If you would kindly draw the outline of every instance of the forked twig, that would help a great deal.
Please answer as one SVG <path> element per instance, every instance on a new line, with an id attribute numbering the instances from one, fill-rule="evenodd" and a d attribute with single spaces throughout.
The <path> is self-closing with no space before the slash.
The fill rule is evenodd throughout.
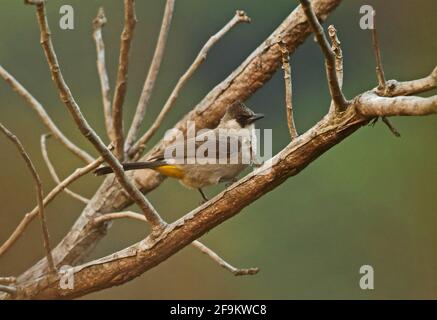
<path id="1" fill-rule="evenodd" d="M 50 239 L 47 225 L 44 212 L 42 183 L 40 178 L 30 158 L 19 139 L 5 127 L 0 123 L 0 129 L 11 142 L 15 145 L 29 170 L 30 171 L 35 182 L 37 202 L 38 204 L 38 211 L 40 219 L 43 237 L 43 242 L 46 253 L 48 263 L 50 272 L 55 272 L 55 267 L 52 254 L 51 252 Z"/>
<path id="2" fill-rule="evenodd" d="M 43 134 L 41 137 L 40 141 L 41 151 L 45 162 L 53 179 L 56 183 L 56 184 L 60 184 L 62 182 L 57 174 L 55 169 L 49 158 L 47 148 L 47 140 L 50 136 L 50 134 Z M 89 199 L 86 198 L 74 192 L 67 188 L 66 189 L 65 187 L 64 192 L 71 196 L 73 198 L 86 204 L 89 203 Z"/>
<path id="3" fill-rule="evenodd" d="M 128 151 L 135 141 L 137 137 L 137 134 L 143 122 L 147 109 L 148 103 L 152 94 L 159 71 L 161 63 L 163 58 L 169 32 L 174 9 L 175 0 L 167 0 L 160 31 L 153 57 L 142 91 L 135 113 L 133 120 L 127 135 L 124 148 L 126 152 Z"/>
<path id="4" fill-rule="evenodd" d="M 238 10 L 233 18 L 218 32 L 209 39 L 203 47 L 189 68 L 179 80 L 158 116 L 151 126 L 146 132 L 132 147 L 128 152 L 128 156 L 132 158 L 136 155 L 142 153 L 146 144 L 158 130 L 164 119 L 175 103 L 180 91 L 206 58 L 209 51 L 221 38 L 237 24 L 241 22 L 250 22 L 250 19 L 244 11 Z"/>

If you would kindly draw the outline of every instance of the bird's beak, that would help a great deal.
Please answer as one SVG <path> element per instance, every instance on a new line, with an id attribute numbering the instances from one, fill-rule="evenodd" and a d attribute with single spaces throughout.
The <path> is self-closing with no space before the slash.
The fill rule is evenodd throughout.
<path id="1" fill-rule="evenodd" d="M 255 114 L 251 116 L 248 120 L 250 124 L 253 123 L 258 120 L 264 118 L 264 114 L 263 114 L 257 113 L 259 114 Z"/>

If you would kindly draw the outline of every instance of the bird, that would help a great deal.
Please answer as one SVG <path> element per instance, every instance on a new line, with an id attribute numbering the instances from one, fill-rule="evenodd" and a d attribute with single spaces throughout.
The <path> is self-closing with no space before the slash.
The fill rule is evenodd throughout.
<path id="1" fill-rule="evenodd" d="M 255 132 L 255 121 L 264 118 L 263 114 L 254 112 L 241 101 L 237 101 L 230 105 L 216 128 L 200 133 L 194 137 L 178 139 L 168 147 L 158 153 L 146 161 L 142 162 L 122 163 L 124 171 L 150 169 L 165 176 L 178 179 L 182 185 L 191 189 L 197 189 L 200 193 L 204 202 L 209 201 L 202 188 L 224 182 L 229 183 L 235 182 L 238 175 L 248 166 L 256 162 L 256 152 L 257 140 Z M 97 176 L 108 174 L 113 172 L 112 168 L 108 166 L 97 168 L 94 172 Z"/>

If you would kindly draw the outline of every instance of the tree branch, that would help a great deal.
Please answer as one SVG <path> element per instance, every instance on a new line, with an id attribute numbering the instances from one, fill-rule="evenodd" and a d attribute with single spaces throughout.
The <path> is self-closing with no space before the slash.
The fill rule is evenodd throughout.
<path id="1" fill-rule="evenodd" d="M 57 174 L 55 169 L 50 160 L 49 155 L 48 157 L 47 145 L 46 141 L 50 136 L 50 134 L 44 134 L 41 136 L 40 143 L 41 149 L 44 160 L 54 181 L 59 185 L 61 182 Z M 72 191 L 65 187 L 64 191 L 73 198 L 81 202 L 86 204 L 89 203 L 89 199 L 85 198 L 82 196 Z"/>
<path id="2" fill-rule="evenodd" d="M 167 0 L 160 31 L 153 57 L 142 91 L 136 110 L 132 123 L 127 136 L 124 148 L 126 153 L 131 147 L 137 138 L 137 134 L 143 122 L 147 109 L 148 103 L 152 94 L 154 87 L 157 78 L 164 53 L 170 28 L 174 7 L 175 0 Z"/>
<path id="3" fill-rule="evenodd" d="M 149 141 L 159 128 L 165 117 L 169 112 L 173 106 L 181 90 L 206 58 L 209 51 L 222 37 L 236 25 L 241 22 L 250 22 L 250 19 L 244 11 L 238 10 L 233 18 L 218 32 L 209 39 L 203 47 L 189 68 L 179 80 L 158 116 L 154 122 L 144 135 L 140 138 L 128 152 L 129 157 L 133 157 L 144 150 L 145 144 Z"/>
<path id="4" fill-rule="evenodd" d="M 376 11 L 373 11 L 373 20 L 372 39 L 372 43 L 374 51 L 376 62 L 376 73 L 378 81 L 378 89 L 384 91 L 386 86 L 386 81 L 385 77 L 382 63 L 381 54 L 378 38 L 376 24 Z"/>
<path id="5" fill-rule="evenodd" d="M 24 99 L 24 100 L 38 115 L 46 127 L 60 143 L 62 143 L 65 147 L 84 161 L 88 163 L 92 162 L 95 159 L 83 150 L 78 147 L 66 137 L 54 123 L 43 107 L 22 85 L 0 65 L 0 75 L 6 82 L 11 88 L 15 92 Z"/>
<path id="6" fill-rule="evenodd" d="M 325 65 L 328 81 L 330 93 L 333 100 L 336 108 L 335 110 L 338 112 L 344 111 L 348 103 L 343 94 L 339 80 L 337 76 L 335 59 L 335 55 L 332 50 L 327 39 L 323 29 L 309 1 L 310 0 L 300 0 L 301 5 L 306 15 L 318 42 L 319 46 L 320 46 L 325 57 Z"/>
<path id="7" fill-rule="evenodd" d="M 136 22 L 135 9 L 134 0 L 124 0 L 124 28 L 121 35 L 121 39 L 118 71 L 112 107 L 112 115 L 113 127 L 115 138 L 114 143 L 115 149 L 115 153 L 119 159 L 123 159 L 124 155 L 123 144 L 124 144 L 123 131 L 123 107 L 127 86 L 127 79 L 129 56 L 129 52 Z"/>
<path id="8" fill-rule="evenodd" d="M 254 268 L 242 269 L 236 268 L 227 262 L 213 251 L 199 241 L 192 241 L 192 245 L 208 256 L 214 261 L 224 268 L 229 271 L 236 276 L 249 275 L 253 275 L 259 272 L 259 268 Z M 119 219 L 128 218 L 146 222 L 144 216 L 134 212 L 128 211 L 126 212 L 110 213 L 102 215 L 94 219 L 94 223 L 98 225 L 104 222 L 111 221 L 115 219 Z"/>
<path id="9" fill-rule="evenodd" d="M 107 135 L 111 142 L 115 140 L 115 134 L 113 129 L 112 120 L 111 108 L 110 93 L 110 88 L 108 76 L 106 67 L 105 50 L 105 45 L 103 40 L 102 31 L 103 26 L 107 23 L 107 19 L 105 15 L 103 7 L 100 7 L 96 17 L 93 21 L 93 37 L 96 45 L 97 61 L 96 59 L 98 73 L 100 82 L 103 106 L 105 125 Z"/>
<path id="10" fill-rule="evenodd" d="M 384 96 L 390 97 L 408 95 L 412 95 L 430 91 L 437 88 L 437 65 L 429 76 L 419 79 L 410 81 L 406 81 L 400 82 L 395 80 L 391 80 L 387 81 L 386 92 L 384 92 Z"/>
<path id="11" fill-rule="evenodd" d="M 42 183 L 40 178 L 30 158 L 19 139 L 0 123 L 0 129 L 11 142 L 15 145 L 29 170 L 32 176 L 35 183 L 37 203 L 38 203 L 38 209 L 43 237 L 43 244 L 46 252 L 46 256 L 49 264 L 49 270 L 53 273 L 56 269 L 54 264 L 53 257 L 51 252 L 50 239 L 46 221 L 44 212 Z"/>
<path id="12" fill-rule="evenodd" d="M 375 91 L 369 91 L 356 98 L 358 101 L 357 108 L 360 113 L 366 116 L 372 117 L 379 116 L 423 116 L 433 114 L 437 112 L 437 95 L 426 98 L 415 96 L 384 97 L 379 96 Z"/>
<path id="13" fill-rule="evenodd" d="M 17 289 L 13 286 L 1 285 L 0 283 L 0 292 L 4 292 L 9 294 L 13 296 L 15 296 L 17 292 Z"/>
<path id="14" fill-rule="evenodd" d="M 292 96 L 292 87 L 291 70 L 289 60 L 289 53 L 284 43 L 280 42 L 279 44 L 281 49 L 282 55 L 282 67 L 284 71 L 285 95 L 285 99 L 287 119 L 287 123 L 291 139 L 294 139 L 298 137 L 298 135 L 295 124 L 294 119 L 293 111 Z"/>
<path id="15" fill-rule="evenodd" d="M 146 198 L 130 180 L 125 174 L 121 164 L 117 159 L 104 144 L 100 138 L 91 127 L 83 115 L 70 90 L 65 82 L 60 69 L 57 57 L 52 44 L 48 22 L 46 16 L 45 3 L 44 1 L 36 5 L 37 16 L 40 29 L 41 39 L 41 44 L 44 50 L 53 80 L 59 92 L 61 101 L 66 105 L 81 133 L 90 141 L 113 170 L 118 181 L 123 188 L 140 208 L 152 226 L 152 230 L 154 234 L 158 233 L 164 226 L 162 219 Z M 131 2 L 126 0 L 126 4 Z"/>

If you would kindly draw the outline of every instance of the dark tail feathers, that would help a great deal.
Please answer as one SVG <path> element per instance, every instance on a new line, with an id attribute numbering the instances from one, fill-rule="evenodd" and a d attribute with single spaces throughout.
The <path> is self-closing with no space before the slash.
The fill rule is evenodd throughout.
<path id="1" fill-rule="evenodd" d="M 153 169 L 164 164 L 166 164 L 162 161 L 154 161 L 150 162 L 140 162 L 126 163 L 122 164 L 124 172 L 125 171 L 135 170 L 142 169 Z M 101 167 L 96 169 L 94 172 L 95 175 L 99 176 L 108 174 L 113 173 L 112 167 L 106 166 L 105 167 Z"/>

